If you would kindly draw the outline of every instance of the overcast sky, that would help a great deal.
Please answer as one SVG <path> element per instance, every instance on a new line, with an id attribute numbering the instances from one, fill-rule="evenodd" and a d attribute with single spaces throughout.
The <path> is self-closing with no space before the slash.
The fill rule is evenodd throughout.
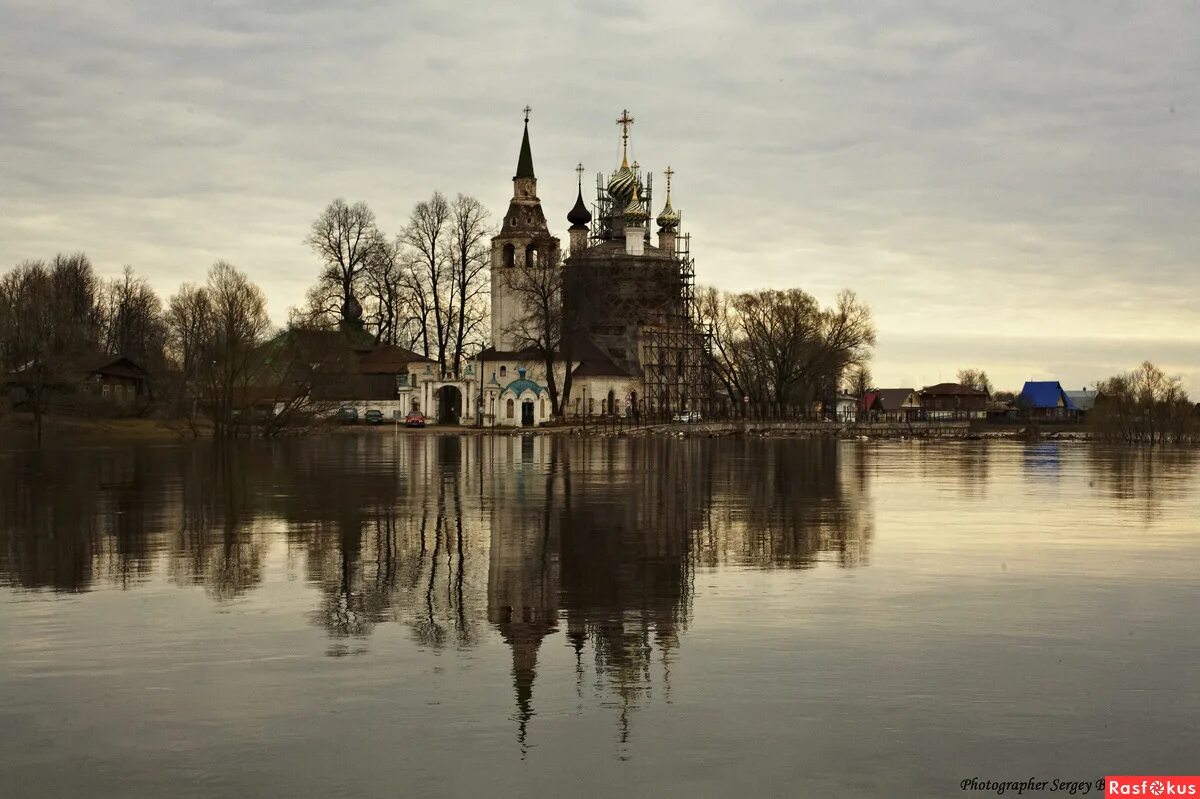
<path id="1" fill-rule="evenodd" d="M 666 0 L 472 4 L 294 0 L 275 3 L 0 0 L 0 265 L 84 249 L 104 274 L 130 264 L 166 296 L 224 257 L 265 287 L 276 322 L 301 300 L 319 265 L 302 242 L 314 218 L 333 197 L 367 201 L 389 233 L 400 230 L 413 204 L 436 190 L 474 194 L 499 216 L 510 198 L 525 103 L 532 105 L 531 134 L 540 195 L 553 230 L 565 240 L 577 161 L 592 175 L 619 162 L 618 113 L 630 108 L 633 153 L 646 170 L 676 169 L 673 199 L 692 235 L 699 281 L 730 289 L 801 286 L 825 302 L 846 286 L 871 303 L 880 333 L 873 371 L 879 385 L 921 385 L 950 378 L 959 366 L 985 367 L 1001 389 L 1046 376 L 1079 388 L 1150 357 L 1200 390 L 1200 9 L 1196 2 L 966 2 L 740 3 L 717 6 Z"/>

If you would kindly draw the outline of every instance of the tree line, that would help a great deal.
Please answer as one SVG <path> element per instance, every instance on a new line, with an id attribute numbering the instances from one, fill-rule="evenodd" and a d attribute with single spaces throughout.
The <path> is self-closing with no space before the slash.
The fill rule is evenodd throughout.
<path id="1" fill-rule="evenodd" d="M 308 292 L 305 305 L 293 315 L 312 325 L 361 328 L 374 342 L 402 346 L 438 362 L 440 369 L 460 374 L 469 352 L 486 344 L 491 227 L 489 211 L 475 198 L 461 193 L 450 199 L 436 191 L 429 199 L 416 204 L 400 233 L 390 237 L 382 231 L 373 211 L 363 202 L 332 201 L 313 223 L 306 241 L 323 265 L 319 277 Z"/>
<path id="2" fill-rule="evenodd" d="M 711 286 L 697 289 L 698 320 L 711 334 L 711 368 L 721 388 L 735 402 L 747 397 L 751 403 L 808 407 L 819 401 L 831 405 L 835 396 L 848 381 L 870 382 L 866 367 L 877 337 L 869 307 L 850 290 L 841 291 L 830 306 L 824 307 L 813 297 L 802 289 L 764 290 L 738 293 L 721 291 Z"/>
<path id="3" fill-rule="evenodd" d="M 305 409 L 297 398 L 315 378 L 311 364 L 346 358 L 345 348 L 318 334 L 340 328 L 349 334 L 340 344 L 384 343 L 404 346 L 437 361 L 443 369 L 459 372 L 470 351 L 482 344 L 487 318 L 489 212 L 478 200 L 460 193 L 452 200 L 438 193 L 415 205 L 407 224 L 394 238 L 383 235 L 368 205 L 335 200 L 317 217 L 305 241 L 319 258 L 320 271 L 301 308 L 290 311 L 287 324 L 280 329 L 270 323 L 263 290 L 232 264 L 217 260 L 202 283 L 185 283 L 164 303 L 146 279 L 127 266 L 117 278 L 100 278 L 86 253 L 59 254 L 48 260 L 27 260 L 0 276 L 0 375 L 21 374 L 26 403 L 35 412 L 40 435 L 41 417 L 59 391 L 80 379 L 82 366 L 103 355 L 129 357 L 149 373 L 152 393 L 142 401 L 175 418 L 208 417 L 219 430 L 236 428 L 246 406 L 276 398 L 277 422 Z"/>

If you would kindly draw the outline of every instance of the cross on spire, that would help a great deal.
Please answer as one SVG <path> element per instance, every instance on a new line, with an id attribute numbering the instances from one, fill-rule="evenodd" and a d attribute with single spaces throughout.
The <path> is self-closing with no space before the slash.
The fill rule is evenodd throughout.
<path id="1" fill-rule="evenodd" d="M 666 178 L 667 184 L 667 192 L 669 196 L 671 185 L 671 180 L 674 173 L 674 170 L 668 165 L 664 172 Z"/>
<path id="2" fill-rule="evenodd" d="M 626 162 L 627 144 L 629 133 L 629 126 L 634 123 L 634 118 L 629 115 L 627 109 L 623 109 L 621 116 L 615 122 L 622 127 L 623 155 L 623 162 Z"/>
<path id="3" fill-rule="evenodd" d="M 526 105 L 523 110 L 524 112 L 524 119 L 525 123 L 528 123 L 530 113 L 532 109 L 529 105 Z"/>
<path id="4" fill-rule="evenodd" d="M 577 173 L 578 183 L 581 191 L 582 179 L 582 175 L 585 171 L 582 163 L 578 163 L 575 170 Z"/>

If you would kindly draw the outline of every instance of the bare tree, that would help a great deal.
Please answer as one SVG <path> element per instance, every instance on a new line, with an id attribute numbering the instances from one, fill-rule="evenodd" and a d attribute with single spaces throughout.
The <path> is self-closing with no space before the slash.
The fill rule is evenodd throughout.
<path id="1" fill-rule="evenodd" d="M 460 372 L 465 356 L 464 350 L 481 328 L 487 315 L 486 298 L 488 289 L 487 276 L 490 254 L 488 243 L 492 230 L 488 223 L 489 212 L 477 199 L 460 193 L 450 205 L 449 236 L 447 243 L 447 259 L 452 270 L 452 315 L 454 319 L 450 362 L 455 373 Z"/>
<path id="2" fill-rule="evenodd" d="M 868 367 L 865 365 L 859 365 L 850 370 L 848 388 L 850 394 L 859 399 L 868 392 L 873 386 L 872 376 Z"/>
<path id="3" fill-rule="evenodd" d="M 959 369 L 956 376 L 957 382 L 961 385 L 985 392 L 992 395 L 993 387 L 985 371 L 980 369 Z"/>
<path id="4" fill-rule="evenodd" d="M 865 366 L 876 337 L 869 309 L 850 291 L 841 291 L 833 307 L 822 309 L 815 299 L 800 289 L 758 291 L 732 295 L 722 294 L 711 288 L 702 288 L 698 297 L 701 321 L 712 330 L 713 368 L 733 399 L 743 395 L 754 401 L 804 406 L 818 399 L 829 402 L 848 371 Z"/>
<path id="5" fill-rule="evenodd" d="M 574 370 L 576 366 L 574 347 L 576 335 L 576 319 L 562 301 L 565 275 L 560 253 L 554 252 L 537 264 L 504 270 L 503 278 L 522 311 L 505 332 L 512 340 L 516 349 L 535 351 L 544 365 L 553 416 L 561 417 L 570 400 Z M 565 365 L 561 391 L 554 368 L 556 362 Z"/>
<path id="6" fill-rule="evenodd" d="M 426 314 L 422 338 L 423 354 L 438 361 L 440 369 L 446 369 L 449 346 L 456 323 L 453 300 L 454 269 L 447 261 L 447 245 L 450 238 L 451 208 L 445 197 L 438 191 L 428 200 L 417 203 L 400 238 L 412 251 L 409 287 L 418 303 L 419 310 Z"/>
<path id="7" fill-rule="evenodd" d="M 206 284 L 201 287 L 185 286 L 171 301 L 167 317 L 173 343 L 182 360 L 181 369 L 185 383 L 190 383 L 194 396 L 211 417 L 218 435 L 235 434 L 253 396 L 256 380 L 264 363 L 260 347 L 269 329 L 265 298 L 261 290 L 233 266 L 223 261 L 217 261 L 210 270 Z"/>
<path id="8" fill-rule="evenodd" d="M 99 350 L 98 280 L 86 255 L 77 253 L 70 255 L 56 255 L 49 264 L 39 261 L 22 262 L 0 281 L 0 370 L 15 372 L 15 381 L 22 387 L 25 405 L 34 412 L 37 441 L 41 441 L 43 418 L 53 397 L 74 390 L 84 375 L 81 361 Z"/>
<path id="9" fill-rule="evenodd" d="M 1200 444 L 1200 414 L 1189 400 L 1178 377 L 1170 376 L 1150 361 L 1146 361 L 1133 371 L 1115 376 L 1097 385 L 1098 396 L 1093 416 L 1098 434 L 1101 438 L 1131 443 L 1158 444 Z"/>
<path id="10" fill-rule="evenodd" d="M 136 276 L 131 267 L 126 266 L 121 277 L 105 281 L 100 290 L 100 327 L 101 345 L 108 354 L 130 357 L 153 375 L 162 376 L 165 363 L 166 328 L 161 301 L 145 279 Z"/>
<path id="11" fill-rule="evenodd" d="M 212 309 L 209 295 L 203 287 L 185 283 L 169 301 L 165 317 L 167 331 L 168 353 L 173 359 L 178 380 L 173 393 L 179 404 L 177 411 L 185 414 L 193 422 L 200 396 L 199 387 L 202 376 L 202 365 L 208 356 L 207 351 L 209 333 L 212 323 Z"/>
<path id="12" fill-rule="evenodd" d="M 331 203 L 314 222 L 306 242 L 323 262 L 323 269 L 319 282 L 329 288 L 335 289 L 340 300 L 339 312 L 342 323 L 353 325 L 361 320 L 361 308 L 355 291 L 373 258 L 377 257 L 379 248 L 384 245 L 384 240 L 377 227 L 375 215 L 363 201 L 348 206 L 344 199 L 338 198 Z"/>
<path id="13" fill-rule="evenodd" d="M 733 306 L 733 295 L 710 286 L 700 286 L 697 291 L 697 304 L 699 320 L 709 331 L 712 344 L 711 368 L 731 399 L 737 401 L 747 394 L 747 387 L 742 383 L 739 357 L 740 337 L 737 314 Z"/>

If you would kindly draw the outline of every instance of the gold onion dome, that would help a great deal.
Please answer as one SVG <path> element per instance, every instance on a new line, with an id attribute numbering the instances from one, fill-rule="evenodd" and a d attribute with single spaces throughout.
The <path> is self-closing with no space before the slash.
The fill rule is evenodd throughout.
<path id="1" fill-rule="evenodd" d="M 679 224 L 680 220 L 679 214 L 672 208 L 669 192 L 662 212 L 658 216 L 656 220 L 660 228 L 667 230 L 671 230 Z"/>
<path id="2" fill-rule="evenodd" d="M 623 214 L 626 220 L 636 224 L 640 224 L 648 219 L 648 212 L 639 195 L 639 188 L 635 179 L 632 188 L 632 195 L 628 204 L 624 210 Z"/>
<path id="3" fill-rule="evenodd" d="M 612 176 L 607 187 L 608 192 L 614 201 L 617 208 L 622 208 L 629 204 L 634 193 L 634 189 L 637 181 L 636 175 L 624 158 L 622 165 Z"/>

